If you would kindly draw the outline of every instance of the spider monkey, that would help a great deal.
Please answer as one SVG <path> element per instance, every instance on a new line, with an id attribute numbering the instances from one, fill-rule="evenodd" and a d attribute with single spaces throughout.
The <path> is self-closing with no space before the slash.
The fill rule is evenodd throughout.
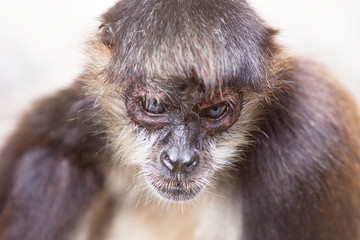
<path id="1" fill-rule="evenodd" d="M 105 13 L 97 35 L 88 41 L 90 61 L 74 84 L 52 96 L 41 99 L 22 118 L 17 129 L 7 141 L 0 156 L 0 240 L 55 240 L 168 239 L 287 240 L 303 239 L 331 240 L 359 240 L 360 194 L 360 138 L 360 120 L 356 105 L 347 92 L 319 65 L 289 55 L 275 40 L 276 31 L 268 26 L 244 0 L 121 0 Z"/>

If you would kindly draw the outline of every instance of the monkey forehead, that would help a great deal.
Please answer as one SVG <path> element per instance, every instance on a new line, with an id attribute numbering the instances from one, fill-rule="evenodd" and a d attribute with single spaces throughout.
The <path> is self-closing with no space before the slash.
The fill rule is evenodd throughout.
<path id="1" fill-rule="evenodd" d="M 257 87 L 268 83 L 270 74 L 267 62 L 276 48 L 272 40 L 273 31 L 267 27 L 263 22 L 244 1 L 222 0 L 215 1 L 203 0 L 176 0 L 172 1 L 164 0 L 129 0 L 119 2 L 103 16 L 103 22 L 112 29 L 112 52 L 114 56 L 110 65 L 111 69 L 110 79 L 114 81 L 135 81 L 151 79 L 197 79 L 207 88 L 211 88 L 217 85 L 231 83 L 248 87 Z"/>
<path id="2" fill-rule="evenodd" d="M 233 103 L 237 103 L 241 97 L 241 92 L 235 88 L 231 88 L 227 87 L 217 88 L 210 92 L 205 90 L 200 86 L 193 85 L 189 86 L 169 87 L 168 84 L 160 84 L 156 82 L 150 80 L 145 84 L 139 84 L 141 83 L 134 84 L 128 87 L 127 91 L 127 95 L 137 98 L 144 97 L 152 99 L 156 99 L 161 102 L 170 104 L 176 106 L 183 106 L 190 105 L 188 106 L 198 105 L 202 107 L 207 107 L 217 103 L 225 101 Z"/>

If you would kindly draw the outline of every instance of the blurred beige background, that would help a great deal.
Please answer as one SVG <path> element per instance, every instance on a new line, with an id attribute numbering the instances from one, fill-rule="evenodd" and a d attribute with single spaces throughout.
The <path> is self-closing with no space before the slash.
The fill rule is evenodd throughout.
<path id="1" fill-rule="evenodd" d="M 48 94 L 70 83 L 80 72 L 85 60 L 83 42 L 97 30 L 98 18 L 107 8 L 111 7 L 115 0 L 16 0 L 2 0 L 0 11 L 0 143 L 11 131 L 19 115 L 37 97 Z M 286 45 L 295 54 L 310 57 L 326 65 L 360 101 L 360 0 L 304 0 L 300 1 L 290 0 L 249 0 L 262 17 L 272 26 L 280 30 L 279 41 Z"/>

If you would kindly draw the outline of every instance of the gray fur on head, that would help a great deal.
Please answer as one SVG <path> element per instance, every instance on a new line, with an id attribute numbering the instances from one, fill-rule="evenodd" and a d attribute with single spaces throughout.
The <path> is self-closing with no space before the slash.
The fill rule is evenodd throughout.
<path id="1" fill-rule="evenodd" d="M 117 82 L 125 80 L 147 81 L 148 79 L 155 80 L 172 80 L 176 82 L 195 79 L 207 89 L 212 89 L 218 85 L 231 84 L 248 88 L 256 89 L 260 86 L 270 86 L 271 82 L 267 64 L 277 48 L 271 39 L 275 31 L 267 27 L 248 5 L 245 1 L 220 0 L 129 0 L 119 2 L 103 16 L 103 26 L 107 27 L 107 31 L 102 31 L 99 37 L 110 46 L 113 52 L 113 59 L 109 66 L 109 80 Z"/>

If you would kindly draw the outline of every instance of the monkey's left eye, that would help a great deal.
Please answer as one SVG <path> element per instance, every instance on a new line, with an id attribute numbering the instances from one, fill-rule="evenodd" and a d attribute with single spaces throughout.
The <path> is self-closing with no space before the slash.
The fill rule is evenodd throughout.
<path id="1" fill-rule="evenodd" d="M 215 119 L 219 118 L 224 115 L 228 108 L 228 106 L 226 103 L 222 102 L 222 103 L 217 104 L 210 107 L 206 108 L 201 111 L 201 116 L 213 119 Z"/>
<path id="2" fill-rule="evenodd" d="M 163 104 L 154 99 L 149 99 L 145 98 L 143 101 L 143 107 L 145 111 L 154 114 L 161 114 L 165 112 L 166 111 L 166 107 L 165 104 Z"/>

